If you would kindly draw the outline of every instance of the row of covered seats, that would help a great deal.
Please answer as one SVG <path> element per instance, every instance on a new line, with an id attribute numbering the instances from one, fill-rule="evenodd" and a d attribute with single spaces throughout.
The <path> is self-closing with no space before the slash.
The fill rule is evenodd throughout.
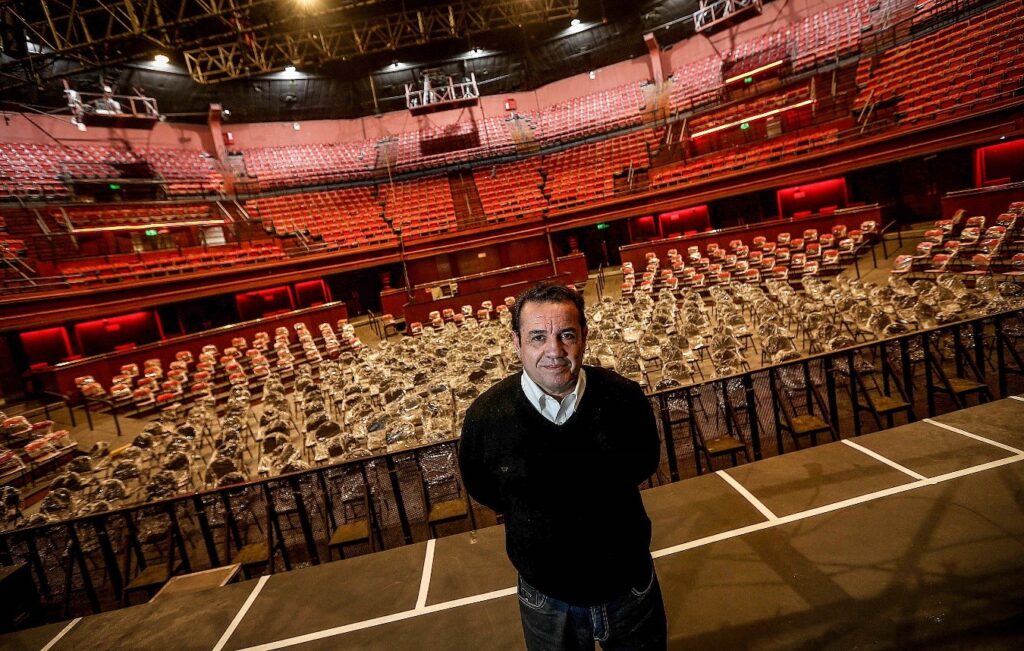
<path id="1" fill-rule="evenodd" d="M 829 232 L 820 234 L 816 229 L 805 229 L 800 237 L 794 237 L 788 232 L 779 233 L 772 241 L 763 236 L 754 236 L 748 241 L 737 238 L 731 239 L 725 248 L 714 242 L 707 243 L 703 249 L 698 245 L 690 245 L 684 253 L 672 248 L 667 253 L 667 263 L 663 267 L 655 252 L 646 253 L 647 265 L 641 274 L 638 283 L 636 271 L 630 262 L 623 262 L 622 294 L 629 295 L 636 291 L 651 292 L 666 286 L 669 290 L 698 289 L 735 281 L 757 283 L 770 279 L 785 280 L 793 276 L 803 276 L 837 272 L 843 263 L 852 259 L 861 244 L 876 237 L 878 233 L 878 225 L 874 220 L 862 222 L 859 228 L 849 230 L 845 224 L 836 224 Z"/>

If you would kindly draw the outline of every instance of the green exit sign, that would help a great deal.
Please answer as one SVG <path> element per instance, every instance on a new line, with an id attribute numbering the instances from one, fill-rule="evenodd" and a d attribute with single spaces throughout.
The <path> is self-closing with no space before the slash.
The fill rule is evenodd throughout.
<path id="1" fill-rule="evenodd" d="M 606 230 L 610 228 L 610 224 L 608 223 L 599 223 L 595 226 L 597 230 Z"/>
<path id="2" fill-rule="evenodd" d="M 750 128 L 750 123 L 746 122 L 745 122 L 740 125 L 741 130 L 746 130 Z"/>
<path id="3" fill-rule="evenodd" d="M 119 190 L 121 189 L 121 185 L 119 184 L 112 183 L 108 186 L 110 190 Z"/>
<path id="4" fill-rule="evenodd" d="M 148 236 L 157 236 L 158 234 L 158 230 L 156 229 L 146 229 L 145 231 L 145 235 Z"/>
<path id="5" fill-rule="evenodd" d="M 749 84 L 753 83 L 754 80 L 752 76 L 749 76 L 743 79 L 745 84 Z"/>

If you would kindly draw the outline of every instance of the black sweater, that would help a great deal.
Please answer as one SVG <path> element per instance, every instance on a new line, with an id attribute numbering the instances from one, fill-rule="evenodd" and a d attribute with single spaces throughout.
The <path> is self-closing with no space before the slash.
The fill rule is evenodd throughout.
<path id="1" fill-rule="evenodd" d="M 468 410 L 463 427 L 459 461 L 463 480 L 473 498 L 505 516 L 507 554 L 523 578 L 543 593 L 575 605 L 588 606 L 606 602 L 633 587 L 642 587 L 650 576 L 650 525 L 637 486 L 656 470 L 661 449 L 652 410 L 639 385 L 607 370 L 586 366 L 587 380 L 584 395 L 572 417 L 559 427 L 542 416 L 523 394 L 520 373 L 504 379 L 477 398 Z"/>

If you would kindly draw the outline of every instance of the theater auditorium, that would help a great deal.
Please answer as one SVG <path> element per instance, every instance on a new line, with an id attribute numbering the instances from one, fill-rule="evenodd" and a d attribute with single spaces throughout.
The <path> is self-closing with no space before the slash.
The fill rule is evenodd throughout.
<path id="1" fill-rule="evenodd" d="M 506 555 L 505 517 L 471 497 L 459 470 L 460 438 L 468 407 L 493 384 L 523 370 L 511 332 L 516 295 L 542 281 L 582 294 L 588 327 L 583 362 L 639 383 L 654 415 L 661 456 L 639 492 L 652 525 L 650 549 L 665 602 L 669 648 L 1021 648 L 1024 638 L 1024 3 L 1018 0 L 234 0 L 17 0 L 0 8 L 0 649 L 526 649 L 516 571 Z"/>

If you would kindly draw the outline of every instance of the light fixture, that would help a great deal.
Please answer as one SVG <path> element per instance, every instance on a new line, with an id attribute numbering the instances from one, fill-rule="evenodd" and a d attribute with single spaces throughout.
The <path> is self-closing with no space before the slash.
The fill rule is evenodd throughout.
<path id="1" fill-rule="evenodd" d="M 481 51 L 482 50 L 478 47 L 473 47 L 471 51 L 472 51 L 473 54 L 479 54 Z"/>
<path id="2" fill-rule="evenodd" d="M 284 72 L 291 74 L 296 72 L 296 67 L 293 65 L 288 65 L 284 68 Z"/>
<path id="3" fill-rule="evenodd" d="M 154 60 L 155 63 L 161 65 L 165 65 L 169 63 L 169 57 L 164 54 L 160 53 L 155 55 Z"/>
<path id="4" fill-rule="evenodd" d="M 579 18 L 573 18 L 569 24 L 573 27 L 579 26 L 581 22 Z"/>
<path id="5" fill-rule="evenodd" d="M 395 69 L 399 68 L 400 64 L 396 59 L 391 65 L 392 68 Z"/>
<path id="6" fill-rule="evenodd" d="M 596 71 L 592 70 L 589 73 L 589 78 L 592 80 L 596 79 Z"/>
<path id="7" fill-rule="evenodd" d="M 293 130 L 297 131 L 301 130 L 301 126 L 299 122 L 293 122 L 292 126 Z"/>

